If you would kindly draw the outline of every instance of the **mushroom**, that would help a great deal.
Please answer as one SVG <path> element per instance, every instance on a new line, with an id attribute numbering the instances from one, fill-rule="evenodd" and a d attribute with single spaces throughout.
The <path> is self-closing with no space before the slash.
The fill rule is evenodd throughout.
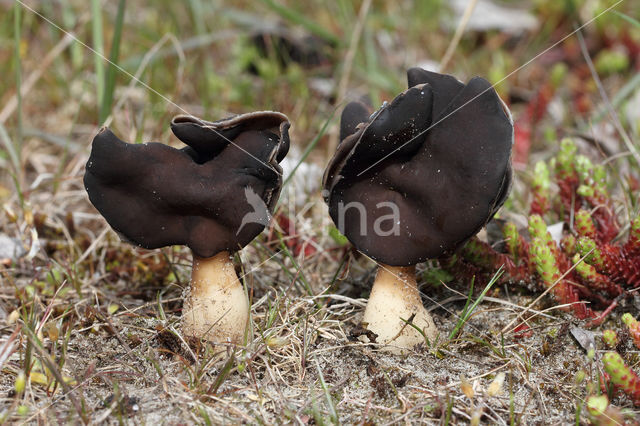
<path id="1" fill-rule="evenodd" d="M 237 344 L 241 342 L 248 322 L 249 307 L 230 255 L 243 248 L 263 230 L 277 201 L 282 183 L 282 170 L 278 164 L 285 156 L 289 147 L 289 118 L 278 112 L 263 111 L 239 115 L 213 122 L 183 115 L 174 118 L 171 123 L 172 132 L 188 147 L 177 149 L 159 143 L 129 144 L 119 139 L 107 128 L 101 129 L 93 141 L 91 155 L 87 162 L 84 183 L 90 200 L 115 231 L 132 244 L 149 249 L 173 245 L 186 245 L 193 251 L 193 263 L 190 288 L 185 297 L 182 319 L 182 330 L 185 335 L 215 342 Z"/>
<path id="2" fill-rule="evenodd" d="M 513 140 L 513 125 L 509 111 L 486 79 L 475 77 L 465 84 L 450 76 L 413 68 L 408 71 L 409 89 L 370 115 L 369 107 L 359 102 L 352 102 L 345 107 L 341 119 L 341 142 L 323 175 L 324 196 L 330 215 L 338 228 L 359 251 L 378 262 L 379 268 L 363 318 L 366 328 L 378 335 L 375 342 L 388 345 L 387 349 L 398 352 L 424 341 L 424 335 L 433 341 L 437 333 L 435 325 L 422 304 L 416 281 L 415 264 L 454 251 L 474 235 L 491 219 L 507 197 L 511 181 L 510 157 Z"/>

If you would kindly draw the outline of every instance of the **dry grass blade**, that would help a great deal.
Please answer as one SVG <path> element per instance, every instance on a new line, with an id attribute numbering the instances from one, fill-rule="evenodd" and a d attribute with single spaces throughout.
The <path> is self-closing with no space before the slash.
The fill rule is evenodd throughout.
<path id="1" fill-rule="evenodd" d="M 357 19 L 353 27 L 349 44 L 343 63 L 341 76 L 337 87 L 336 96 L 336 104 L 340 104 L 344 102 L 348 87 L 353 63 L 358 47 L 364 26 L 371 4 L 371 0 L 364 0 L 360 7 Z M 327 148 L 327 157 L 331 159 L 338 143 L 339 133 L 337 129 L 331 132 L 329 142 Z"/>
<path id="2" fill-rule="evenodd" d="M 640 166 L 640 153 L 637 146 L 633 144 L 628 134 L 625 130 L 616 111 L 615 111 L 598 75 L 590 56 L 581 31 L 577 31 L 577 36 L 582 54 L 589 68 L 592 77 L 597 86 L 605 106 L 611 118 L 627 149 L 633 156 L 638 166 Z"/>
<path id="3" fill-rule="evenodd" d="M 71 34 L 65 34 L 63 38 L 52 48 L 42 60 L 39 67 L 28 75 L 22 84 L 20 90 L 21 97 L 25 97 L 42 76 L 49 68 L 51 64 L 74 40 Z M 15 112 L 18 105 L 18 99 L 17 95 L 13 95 L 4 105 L 0 113 L 0 124 L 4 124 L 11 116 Z"/>
<path id="4" fill-rule="evenodd" d="M 439 70 L 441 73 L 445 71 L 463 35 L 467 25 L 472 15 L 478 1 L 479 0 L 469 0 L 463 14 L 452 38 L 440 62 Z"/>

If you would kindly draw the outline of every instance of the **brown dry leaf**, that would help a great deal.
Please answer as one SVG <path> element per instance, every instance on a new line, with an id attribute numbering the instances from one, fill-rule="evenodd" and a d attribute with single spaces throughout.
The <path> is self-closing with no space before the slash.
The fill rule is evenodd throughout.
<path id="1" fill-rule="evenodd" d="M 474 392 L 472 384 L 468 381 L 464 375 L 460 375 L 461 385 L 461 389 L 464 394 L 470 399 L 473 399 L 475 392 Z"/>
<path id="2" fill-rule="evenodd" d="M 51 322 L 44 327 L 48 337 L 53 342 L 57 341 L 59 337 L 59 332 L 58 328 L 55 323 Z"/>

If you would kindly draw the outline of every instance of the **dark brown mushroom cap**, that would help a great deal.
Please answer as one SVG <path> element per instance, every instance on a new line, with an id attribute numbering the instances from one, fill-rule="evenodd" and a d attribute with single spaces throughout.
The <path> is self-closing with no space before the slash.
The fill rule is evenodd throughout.
<path id="1" fill-rule="evenodd" d="M 171 245 L 187 245 L 199 257 L 210 257 L 222 251 L 237 251 L 255 238 L 264 228 L 277 201 L 282 181 L 282 170 L 278 163 L 287 153 L 289 144 L 288 129 L 290 124 L 286 116 L 280 113 L 267 111 L 240 115 L 216 122 L 209 122 L 190 116 L 178 116 L 170 123 L 174 134 L 188 146 L 182 149 L 176 149 L 160 143 L 131 144 L 121 141 L 108 129 L 102 129 L 93 140 L 91 154 L 86 166 L 84 182 L 90 200 L 111 226 L 127 240 L 142 247 L 150 249 Z"/>
<path id="2" fill-rule="evenodd" d="M 412 265 L 454 250 L 474 235 L 490 220 L 507 197 L 511 181 L 510 157 L 513 140 L 513 125 L 508 111 L 487 80 L 478 77 L 471 79 L 466 85 L 450 76 L 433 73 L 417 68 L 408 70 L 410 88 L 370 116 L 368 111 L 362 109 L 363 104 L 348 104 L 342 116 L 341 133 L 345 135 L 325 172 L 323 183 L 325 200 L 332 218 L 340 230 L 359 250 L 377 261 L 394 266 Z"/>

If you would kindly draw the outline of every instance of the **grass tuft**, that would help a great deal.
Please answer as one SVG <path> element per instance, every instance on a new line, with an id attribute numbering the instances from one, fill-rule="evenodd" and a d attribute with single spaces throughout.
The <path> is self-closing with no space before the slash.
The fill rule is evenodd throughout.
<path id="1" fill-rule="evenodd" d="M 126 0 L 119 0 L 110 52 L 109 57 L 109 63 L 106 70 L 103 97 L 98 96 L 100 101 L 98 125 L 102 125 L 111 113 L 111 108 L 113 104 L 116 84 L 116 77 L 119 72 L 113 64 L 118 64 L 125 12 Z"/>

